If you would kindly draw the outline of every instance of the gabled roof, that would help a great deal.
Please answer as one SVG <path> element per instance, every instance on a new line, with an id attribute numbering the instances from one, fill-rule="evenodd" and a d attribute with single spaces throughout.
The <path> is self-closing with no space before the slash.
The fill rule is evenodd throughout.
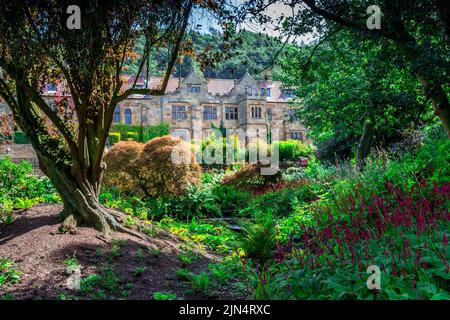
<path id="1" fill-rule="evenodd" d="M 235 83 L 234 79 L 209 79 L 208 82 L 208 92 L 212 93 L 213 94 L 218 94 L 222 95 L 227 94 L 232 90 L 235 84 Z"/>
<path id="2" fill-rule="evenodd" d="M 284 99 L 282 92 L 282 81 L 267 81 L 265 80 L 255 81 L 250 74 L 246 73 L 239 80 L 231 79 L 207 79 L 207 88 L 208 92 L 214 95 L 218 94 L 223 95 L 230 94 L 237 84 L 238 85 L 244 79 L 251 79 L 260 88 L 270 88 L 271 92 L 271 97 L 275 99 Z M 172 78 L 170 78 L 165 92 L 167 94 L 173 93 L 179 88 L 180 80 L 177 76 Z M 149 88 L 153 89 L 157 89 L 162 82 L 163 78 L 161 77 L 150 77 L 149 82 Z M 125 78 L 123 90 L 129 89 L 133 84 L 135 77 L 133 76 L 124 76 Z M 196 74 L 192 73 L 185 78 L 181 78 L 182 82 L 187 81 L 193 84 L 198 84 L 190 81 L 204 81 L 197 75 L 197 80 L 194 78 Z M 137 85 L 145 85 L 145 80 L 142 76 L 138 78 Z M 192 74 L 192 78 L 186 79 Z"/>
<path id="3" fill-rule="evenodd" d="M 236 84 L 240 84 L 241 82 L 245 80 L 249 80 L 249 81 L 253 82 L 255 81 L 253 77 L 252 77 L 248 71 L 246 71 L 242 76 L 241 78 L 237 80 Z"/>
<path id="4" fill-rule="evenodd" d="M 201 83 L 205 80 L 203 78 L 194 71 L 191 71 L 182 81 L 186 82 L 186 84 L 203 84 Z"/>

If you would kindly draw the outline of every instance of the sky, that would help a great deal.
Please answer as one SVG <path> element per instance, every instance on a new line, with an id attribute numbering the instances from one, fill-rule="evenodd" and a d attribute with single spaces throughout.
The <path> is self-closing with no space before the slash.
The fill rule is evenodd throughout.
<path id="1" fill-rule="evenodd" d="M 208 13 L 196 11 L 192 18 L 192 24 L 195 30 L 199 31 L 201 33 L 208 33 L 210 28 L 221 29 L 216 19 Z M 268 24 L 264 25 L 248 20 L 238 25 L 238 30 L 246 30 L 258 33 L 264 33 L 270 36 L 286 38 L 287 36 L 275 30 L 275 26 Z M 282 15 L 289 16 L 295 15 L 300 9 L 298 6 L 294 8 L 294 13 L 290 6 L 289 6 L 279 2 L 271 5 L 266 9 L 264 13 L 272 18 L 274 21 Z M 310 34 L 305 36 L 297 36 L 295 39 L 292 35 L 289 40 L 299 44 L 302 43 L 309 43 L 315 39 L 315 35 Z M 243 0 L 230 0 L 236 7 L 243 3 Z"/>

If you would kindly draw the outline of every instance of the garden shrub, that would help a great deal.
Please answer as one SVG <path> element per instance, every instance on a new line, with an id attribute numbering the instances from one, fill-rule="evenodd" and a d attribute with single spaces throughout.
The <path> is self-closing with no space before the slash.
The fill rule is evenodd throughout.
<path id="1" fill-rule="evenodd" d="M 179 199 L 176 211 L 176 216 L 179 218 L 202 217 L 205 216 L 221 216 L 222 214 L 216 198 L 213 194 L 211 188 L 202 188 L 197 185 L 189 185 L 187 194 Z"/>
<path id="2" fill-rule="evenodd" d="M 14 143 L 19 144 L 28 144 L 30 143 L 26 136 L 24 132 L 20 131 L 15 131 L 14 134 L 14 140 L 13 138 Z"/>
<path id="3" fill-rule="evenodd" d="M 212 195 L 214 196 L 216 203 L 220 208 L 221 212 L 223 216 L 231 216 L 237 214 L 241 209 L 246 207 L 249 204 L 251 197 L 249 193 L 245 191 L 238 190 L 231 186 L 225 185 L 218 185 L 212 189 Z"/>
<path id="4" fill-rule="evenodd" d="M 201 182 L 201 168 L 196 161 L 194 154 L 191 151 L 189 145 L 180 139 L 167 136 L 152 139 L 146 143 L 142 152 L 137 161 L 137 165 L 139 169 L 139 179 L 142 187 L 147 194 L 154 197 L 161 196 L 174 196 L 187 194 L 189 185 L 193 184 L 198 186 Z M 175 163 L 172 159 L 172 153 L 180 155 L 185 161 L 191 163 Z"/>
<path id="5" fill-rule="evenodd" d="M 113 145 L 117 143 L 121 140 L 121 134 L 118 132 L 110 132 L 109 135 L 109 144 L 112 145 Z"/>
<path id="6" fill-rule="evenodd" d="M 139 134 L 136 132 L 127 132 L 127 140 L 130 141 L 138 141 L 139 139 Z"/>
<path id="7" fill-rule="evenodd" d="M 211 168 L 222 169 L 225 167 L 244 160 L 246 153 L 245 148 L 241 148 L 239 141 L 237 136 L 223 137 L 216 137 L 214 134 L 209 137 L 200 141 L 190 141 L 193 143 L 194 151 L 198 153 L 197 158 L 199 160 L 201 155 L 202 162 L 202 166 L 211 169 Z M 216 163 L 210 164 L 206 163 L 205 159 L 205 155 L 213 159 L 220 161 L 222 163 Z M 216 150 L 220 150 L 222 152 L 222 156 L 220 159 L 216 159 Z M 228 152 L 231 154 L 226 154 Z M 229 152 L 231 150 L 233 152 Z"/>
<path id="8" fill-rule="evenodd" d="M 33 176 L 32 173 L 33 169 L 32 164 L 26 161 L 22 161 L 16 165 L 10 158 L 7 157 L 0 159 L 0 195 L 5 198 L 13 199 L 20 198 L 47 198 L 57 192 L 48 178 L 44 177 Z"/>
<path id="9" fill-rule="evenodd" d="M 106 164 L 106 169 L 103 183 L 106 188 L 117 188 L 121 191 L 126 192 L 134 192 L 139 193 L 139 181 L 137 181 L 138 169 L 136 166 L 136 161 L 144 149 L 144 145 L 141 143 L 133 141 L 120 141 L 113 146 L 104 156 L 104 161 Z"/>
<path id="10" fill-rule="evenodd" d="M 222 181 L 222 184 L 232 186 L 240 190 L 251 190 L 266 185 L 275 183 L 281 180 L 282 176 L 281 171 L 279 171 L 273 175 L 261 175 L 261 169 L 265 166 L 260 163 L 251 164 L 244 166 L 237 171 L 231 174 L 225 175 Z"/>
<path id="11" fill-rule="evenodd" d="M 314 151 L 313 147 L 298 140 L 290 139 L 286 141 L 277 141 L 273 142 L 272 148 L 278 146 L 279 150 L 279 157 L 280 161 L 294 161 L 302 157 L 309 157 L 313 155 Z"/>
<path id="12" fill-rule="evenodd" d="M 252 259 L 259 263 L 259 264 L 263 264 L 274 256 L 275 251 L 276 247 L 276 229 L 274 221 L 265 221 L 252 224 L 244 228 L 243 227 L 244 234 L 240 241 L 241 248 L 244 250 L 246 258 Z"/>
<path id="13" fill-rule="evenodd" d="M 127 140 L 130 138 L 128 134 L 132 132 L 132 139 L 135 141 L 146 142 L 156 137 L 159 137 L 167 135 L 170 133 L 170 127 L 168 123 L 161 123 L 163 124 L 145 126 L 135 125 L 131 125 L 117 124 L 113 125 L 111 129 L 111 133 L 119 133 L 119 137 L 123 140 Z"/>
<path id="14" fill-rule="evenodd" d="M 164 122 L 162 123 L 157 125 L 149 126 L 144 127 L 144 133 L 143 142 L 146 142 L 157 137 L 160 137 L 164 136 L 169 135 L 170 131 L 170 127 L 168 123 Z"/>
<path id="15" fill-rule="evenodd" d="M 255 198 L 251 205 L 245 211 L 254 211 L 258 208 L 265 208 L 276 217 L 285 216 L 292 214 L 295 208 L 299 205 L 303 205 L 316 199 L 317 195 L 315 194 L 313 185 L 312 184 L 303 185 L 296 188 L 287 188 L 272 192 L 267 193 Z"/>

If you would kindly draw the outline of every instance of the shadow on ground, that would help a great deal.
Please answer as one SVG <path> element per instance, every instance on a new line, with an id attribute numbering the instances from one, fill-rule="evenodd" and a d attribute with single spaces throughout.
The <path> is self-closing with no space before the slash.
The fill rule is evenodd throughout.
<path id="1" fill-rule="evenodd" d="M 190 284 L 176 276 L 176 269 L 184 267 L 178 256 L 181 252 L 182 241 L 166 234 L 144 241 L 122 233 L 115 233 L 110 241 L 106 241 L 99 236 L 98 232 L 90 228 L 79 228 L 75 235 L 55 233 L 59 225 L 57 216 L 63 207 L 55 205 L 46 205 L 33 208 L 9 225 L 0 228 L 0 257 L 9 257 L 16 262 L 17 267 L 22 273 L 21 279 L 18 283 L 1 287 L 0 295 L 18 299 L 55 299 L 59 298 L 94 299 L 152 299 L 154 292 L 175 293 L 178 298 L 191 299 L 218 299 L 229 298 L 226 293 L 214 291 L 204 293 L 191 290 Z M 196 261 L 188 266 L 189 271 L 197 273 L 207 270 L 209 264 L 216 261 L 218 258 L 208 253 L 198 254 Z M 75 273 L 72 266 L 72 274 L 67 271 L 68 264 L 79 264 L 82 281 L 82 291 L 69 289 L 67 285 L 68 278 L 74 279 Z"/>

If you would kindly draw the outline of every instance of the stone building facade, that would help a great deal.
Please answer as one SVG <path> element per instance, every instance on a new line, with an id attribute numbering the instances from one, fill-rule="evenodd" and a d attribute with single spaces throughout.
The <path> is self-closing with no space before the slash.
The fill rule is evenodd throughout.
<path id="1" fill-rule="evenodd" d="M 306 141 L 306 132 L 289 101 L 293 98 L 292 90 L 283 87 L 281 81 L 261 80 L 255 80 L 249 73 L 245 73 L 240 79 L 205 79 L 193 71 L 184 78 L 171 78 L 166 89 L 166 95 L 159 96 L 132 95 L 123 101 L 116 107 L 113 122 L 131 125 L 156 125 L 165 122 L 169 124 L 172 135 L 184 138 L 194 137 L 194 131 L 206 134 L 211 131 L 212 125 L 219 128 L 221 121 L 225 128 L 232 132 L 237 129 L 242 129 L 245 133 L 250 129 L 255 131 L 266 130 L 266 116 L 272 129 L 278 129 L 280 140 L 295 139 Z M 125 82 L 124 89 L 130 86 L 136 81 L 136 87 L 147 87 L 144 78 L 127 77 Z M 48 85 L 43 95 L 50 101 L 54 98 L 57 89 Z M 150 77 L 148 87 L 155 88 L 161 83 L 161 77 Z M 7 112 L 7 108 L 4 104 L 0 106 L 0 113 Z"/>
<path id="2" fill-rule="evenodd" d="M 249 130 L 266 130 L 266 116 L 272 130 L 278 128 L 280 140 L 295 139 L 306 141 L 306 130 L 301 124 L 293 107 L 288 102 L 293 98 L 292 90 L 283 87 L 281 81 L 255 80 L 249 73 L 245 73 L 240 79 L 205 79 L 193 71 L 185 78 L 171 78 L 168 84 L 165 95 L 158 97 L 134 95 L 125 100 L 118 105 L 114 117 L 114 123 L 137 125 L 156 125 L 166 121 L 170 126 L 172 135 L 185 138 L 194 136 L 194 130 L 201 131 L 207 135 L 213 125 L 218 128 L 222 120 L 224 127 L 231 132 L 236 129 Z M 149 79 L 149 87 L 155 87 L 161 82 L 161 78 L 155 77 Z M 145 86 L 144 78 L 137 80 L 137 86 Z M 127 83 L 133 83 L 135 79 L 131 77 Z"/>

